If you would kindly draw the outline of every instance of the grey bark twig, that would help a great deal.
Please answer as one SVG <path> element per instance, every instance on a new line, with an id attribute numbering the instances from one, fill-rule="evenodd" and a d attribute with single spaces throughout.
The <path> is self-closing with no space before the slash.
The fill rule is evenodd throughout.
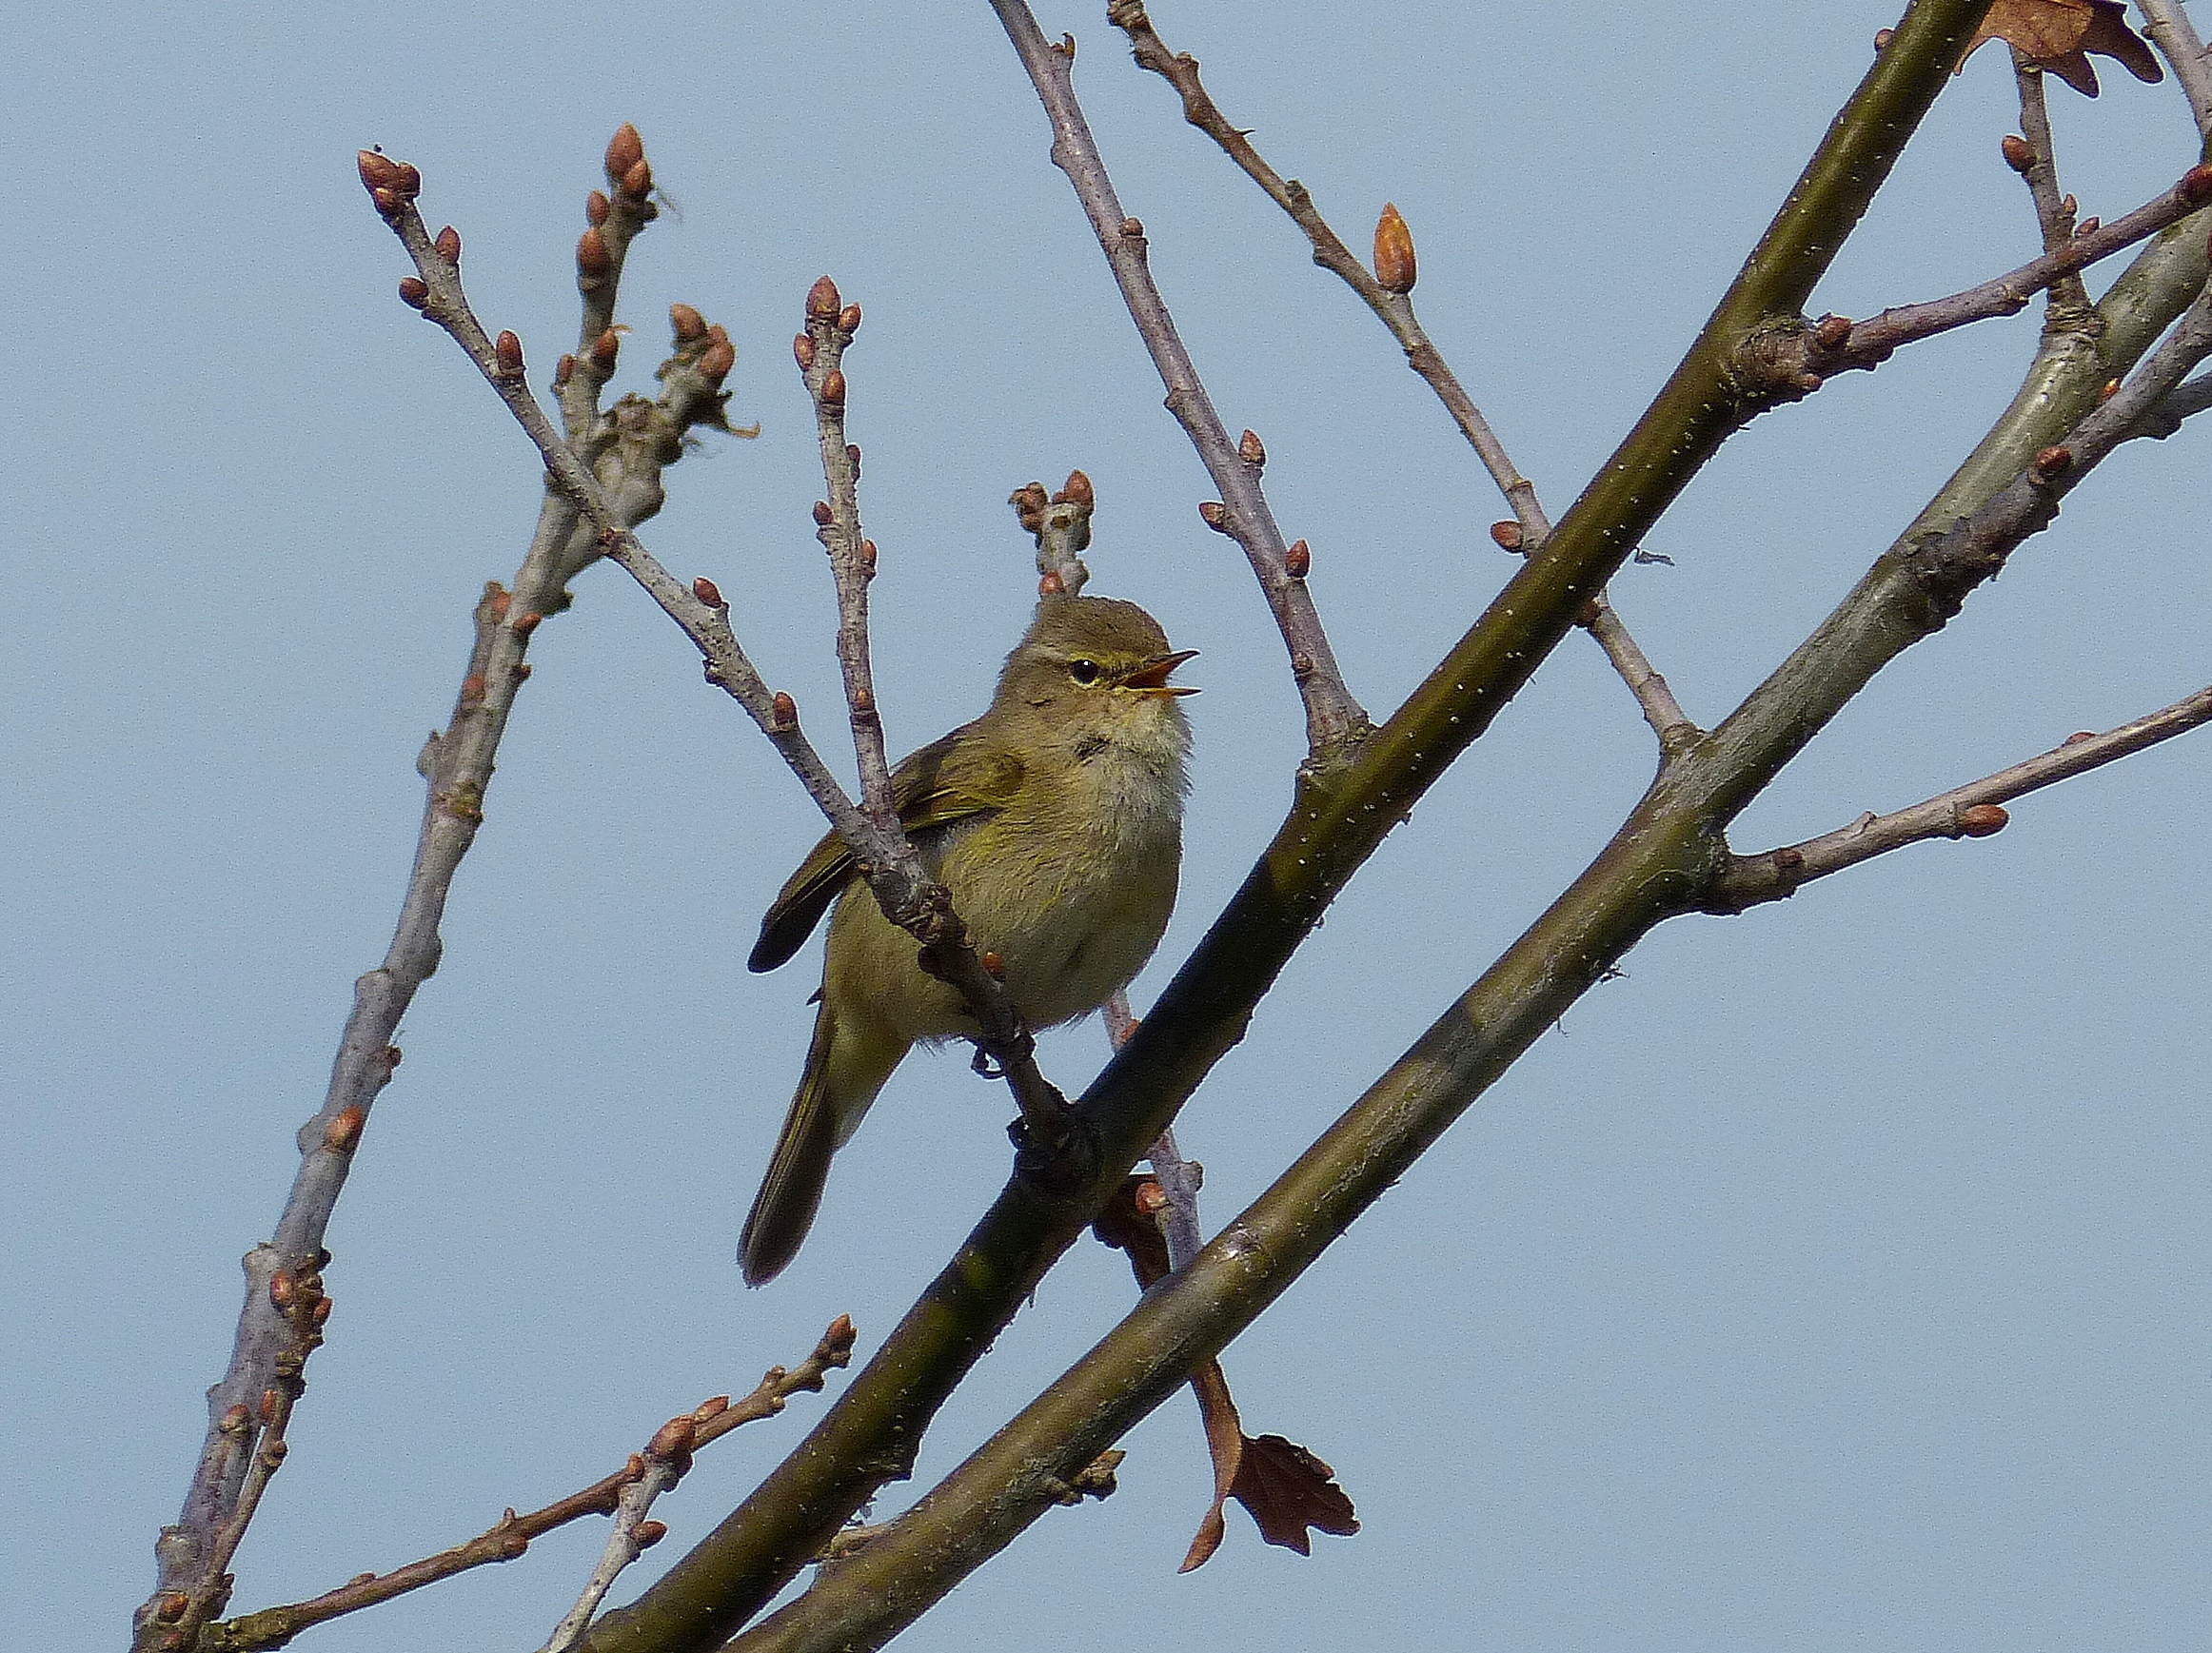
<path id="1" fill-rule="evenodd" d="M 1171 51 L 1155 29 L 1141 0 L 1111 0 L 1107 19 L 1129 37 L 1137 65 L 1164 78 L 1180 95 L 1187 122 L 1204 132 L 1286 212 L 1310 240 L 1314 264 L 1335 274 L 1366 303 L 1401 346 L 1412 369 L 1430 385 L 1516 515 L 1509 537 L 1493 527 L 1493 538 L 1508 548 L 1527 553 L 1537 549 L 1552 528 L 1532 483 L 1521 472 L 1415 316 L 1411 291 L 1415 272 L 1411 237 L 1398 218 L 1393 232 L 1404 236 L 1397 280 L 1387 285 L 1353 254 L 1317 209 L 1302 183 L 1283 179 L 1220 110 L 1203 85 L 1195 56 Z M 1583 621 L 1636 698 L 1640 710 L 1667 751 L 1697 733 L 1661 676 L 1654 670 L 1604 594 L 1598 595 Z M 1395 213 L 1386 208 L 1386 225 Z"/>
<path id="2" fill-rule="evenodd" d="M 1172 1125 L 1159 1132 L 1147 1156 L 1155 1181 L 1167 1203 L 1159 1216 L 1172 1268 L 1180 1268 L 1200 1250 L 1204 1242 L 1197 1199 L 1203 1181 L 1203 1166 L 1181 1155 Z M 1110 1047 L 1117 1053 L 1135 1033 L 1137 1026 L 1125 991 L 1117 990 L 1104 1008 L 1104 1020 Z"/>
<path id="3" fill-rule="evenodd" d="M 322 1242 L 374 1101 L 399 1063 L 396 1031 L 415 994 L 437 968 L 442 948 L 439 930 L 448 891 L 482 822 L 484 797 L 516 694 L 528 674 L 527 641 L 543 616 L 564 607 L 578 519 L 564 500 L 549 495 L 511 592 L 493 582 L 474 610 L 471 649 L 447 728 L 430 738 L 417 763 L 428 788 L 415 856 L 392 941 L 381 965 L 359 978 L 323 1106 L 298 1132 L 301 1164 L 271 1238 L 246 1256 L 247 1289 L 227 1371 L 208 1392 L 210 1426 L 179 1518 L 157 1541 L 157 1587 L 135 1615 L 135 1645 L 143 1651 L 189 1646 L 202 1624 L 222 1612 L 228 1595 L 227 1562 L 254 1511 L 244 1500 L 250 1475 L 266 1483 L 283 1441 L 270 1426 L 289 1417 L 306 1351 L 271 1297 L 274 1281 L 317 1278 L 328 1260 Z M 703 333 L 679 346 L 663 373 L 668 387 L 659 403 L 640 402 L 628 423 L 650 437 L 609 443 L 601 461 L 621 521 L 642 521 L 661 506 L 660 471 L 681 454 L 682 434 L 697 423 L 723 427 L 720 380 L 733 359 L 726 339 Z M 457 271 L 461 238 L 449 228 L 428 237 L 411 205 L 420 181 L 415 169 L 369 150 L 358 157 L 362 178 L 387 222 L 409 219 L 420 258 L 439 270 Z M 279 1417 L 262 1418 L 263 1396 L 288 1390 Z M 614 303 L 614 271 L 601 285 L 604 304 Z"/>
<path id="4" fill-rule="evenodd" d="M 1284 640 L 1306 713 L 1309 764 L 1323 771 L 1341 765 L 1373 726 L 1346 684 L 1301 572 L 1294 572 L 1291 554 L 1259 482 L 1265 457 L 1255 439 L 1245 444 L 1233 443 L 1201 382 L 1149 269 L 1142 223 L 1124 213 L 1072 87 L 1073 42 L 1048 43 L 1023 0 L 993 0 L 993 5 L 1041 99 L 1055 133 L 1050 156 L 1073 186 L 1168 393 L 1165 403 L 1188 435 L 1221 496 L 1200 508 L 1207 524 L 1237 541 L 1255 573 Z"/>
<path id="5" fill-rule="evenodd" d="M 1062 489 L 1049 495 L 1041 482 L 1032 482 L 1016 490 L 1009 499 L 1020 523 L 1036 541 L 1040 596 L 1057 594 L 1080 595 L 1090 574 L 1079 554 L 1089 546 L 1096 499 L 1092 482 L 1080 468 L 1071 472 Z"/>
<path id="6" fill-rule="evenodd" d="M 2182 0 L 2137 0 L 2145 21 L 2144 31 L 2171 68 L 2189 103 L 2201 134 L 2212 145 L 2212 57 L 2186 13 Z"/>
<path id="7" fill-rule="evenodd" d="M 2212 686 L 2105 733 L 2077 733 L 2057 748 L 1887 816 L 1868 813 L 1842 828 L 1797 844 L 1748 856 L 1733 856 L 1710 888 L 1709 910 L 1735 913 L 1760 903 L 1787 898 L 1805 884 L 1910 844 L 1936 838 L 1983 837 L 2003 830 L 2010 818 L 2002 804 L 2174 738 L 2212 720 Z"/>

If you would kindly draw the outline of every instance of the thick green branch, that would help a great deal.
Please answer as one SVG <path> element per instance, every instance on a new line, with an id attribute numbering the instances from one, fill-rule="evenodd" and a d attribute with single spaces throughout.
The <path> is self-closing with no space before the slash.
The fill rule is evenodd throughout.
<path id="1" fill-rule="evenodd" d="M 1340 889 L 1432 782 L 1485 729 L 1718 446 L 1750 414 L 1730 373 L 1738 350 L 1758 327 L 1800 309 L 1936 95 L 1989 0 L 1918 0 L 1829 130 L 1783 208 L 1660 396 L 1553 534 L 1412 699 L 1325 781 L 1308 780 L 1275 840 L 1131 1041 L 1095 1083 L 1082 1103 L 1101 1133 L 1104 1171 L 1093 1191 L 1059 1201 L 1014 1182 L 820 1425 L 746 1502 L 633 1605 L 601 1622 L 588 1644 L 597 1653 L 710 1648 L 760 1609 L 884 1481 L 905 1474 L 926 1423 L 1113 1188 L 1243 1030 L 1254 1007 Z M 1677 869 L 1686 900 L 1706 852 L 1700 848 Z"/>

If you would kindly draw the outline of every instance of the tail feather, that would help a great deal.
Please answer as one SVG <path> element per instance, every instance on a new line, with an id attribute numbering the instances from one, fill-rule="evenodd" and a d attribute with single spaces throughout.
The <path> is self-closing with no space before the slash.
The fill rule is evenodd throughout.
<path id="1" fill-rule="evenodd" d="M 768 1170 L 746 1220 L 741 1241 L 740 1257 L 746 1284 L 758 1287 L 778 1275 L 795 1256 L 817 1216 L 834 1152 L 848 1139 L 907 1047 L 895 1039 L 885 1048 L 859 1030 L 847 1029 L 842 1038 L 831 1006 L 825 1001 L 819 1009 L 805 1069 L 783 1124 Z"/>

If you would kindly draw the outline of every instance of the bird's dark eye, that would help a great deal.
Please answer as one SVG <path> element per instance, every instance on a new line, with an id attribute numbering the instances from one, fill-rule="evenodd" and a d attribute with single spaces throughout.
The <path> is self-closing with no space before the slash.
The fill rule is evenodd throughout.
<path id="1" fill-rule="evenodd" d="M 1070 662 L 1069 669 L 1072 679 L 1078 684 L 1089 685 L 1097 681 L 1100 676 L 1100 667 L 1096 662 L 1088 659 L 1077 659 Z"/>

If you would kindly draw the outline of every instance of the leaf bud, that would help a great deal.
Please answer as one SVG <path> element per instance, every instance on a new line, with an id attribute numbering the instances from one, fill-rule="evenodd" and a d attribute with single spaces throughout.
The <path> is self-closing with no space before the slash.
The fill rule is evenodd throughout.
<path id="1" fill-rule="evenodd" d="M 1524 532 L 1520 523 L 1512 519 L 1492 522 L 1490 528 L 1491 537 L 1499 547 L 1510 552 L 1518 552 L 1524 544 Z"/>
<path id="2" fill-rule="evenodd" d="M 876 569 L 879 554 L 876 542 L 871 540 L 863 539 L 860 549 L 860 561 L 863 570 L 872 575 Z"/>
<path id="3" fill-rule="evenodd" d="M 1815 340 L 1822 349 L 1831 352 L 1843 348 L 1849 339 L 1853 325 L 1849 318 L 1829 313 L 1822 318 L 1815 329 Z"/>
<path id="4" fill-rule="evenodd" d="M 724 339 L 711 344 L 700 358 L 698 365 L 701 375 L 711 384 L 719 384 L 734 367 L 735 358 L 734 346 Z"/>
<path id="5" fill-rule="evenodd" d="M 698 601 L 720 611 L 727 606 L 715 582 L 702 575 L 696 578 L 693 583 L 693 593 Z"/>
<path id="6" fill-rule="evenodd" d="M 1132 216 L 1123 219 L 1119 227 L 1119 231 L 1123 238 L 1131 240 L 1141 239 L 1144 234 L 1144 226 L 1139 219 Z"/>
<path id="7" fill-rule="evenodd" d="M 2188 169 L 2178 183 L 2177 188 L 2185 200 L 2195 207 L 2212 201 L 2212 163 L 2202 163 Z"/>
<path id="8" fill-rule="evenodd" d="M 2018 173 L 2024 175 L 2034 164 L 2034 153 L 2026 140 L 2021 135 L 2007 133 L 2001 141 L 2001 154 L 2005 164 Z"/>
<path id="9" fill-rule="evenodd" d="M 1304 539 L 1300 539 L 1288 549 L 1285 559 L 1285 568 L 1290 578 L 1295 581 L 1305 581 L 1310 574 L 1312 560 L 1309 544 Z"/>
<path id="10" fill-rule="evenodd" d="M 425 308 L 429 296 L 429 286 L 420 276 L 409 275 L 401 279 L 398 289 L 403 302 L 411 307 L 420 310 Z"/>
<path id="11" fill-rule="evenodd" d="M 794 337 L 793 353 L 798 365 L 802 372 L 811 370 L 817 358 L 816 346 L 811 337 L 804 333 L 800 333 Z"/>
<path id="12" fill-rule="evenodd" d="M 829 408 L 841 411 L 846 402 L 846 381 L 840 369 L 832 369 L 822 383 L 820 393 L 822 403 Z"/>
<path id="13" fill-rule="evenodd" d="M 835 521 L 835 512 L 826 501 L 817 501 L 812 507 L 812 516 L 818 526 L 828 527 Z"/>
<path id="14" fill-rule="evenodd" d="M 702 314 L 694 306 L 680 302 L 671 305 L 669 313 L 674 339 L 680 344 L 687 343 L 705 335 L 706 325 Z"/>
<path id="15" fill-rule="evenodd" d="M 357 1145 L 365 1124 L 365 1112 L 358 1104 L 350 1104 L 334 1116 L 326 1125 L 324 1136 L 324 1147 L 335 1152 L 350 1152 Z"/>
<path id="16" fill-rule="evenodd" d="M 1095 506 L 1095 492 L 1091 480 L 1081 468 L 1071 471 L 1064 486 L 1057 498 L 1057 502 L 1073 503 L 1087 507 Z"/>
<path id="17" fill-rule="evenodd" d="M 1238 443 L 1238 454 L 1241 461 L 1247 464 L 1256 468 L 1265 466 L 1267 457 L 1264 445 L 1255 432 L 1248 428 L 1243 431 Z"/>
<path id="18" fill-rule="evenodd" d="M 651 1547 L 659 1543 L 666 1536 L 668 1529 L 666 1524 L 657 1519 L 648 1519 L 639 1524 L 635 1531 L 635 1540 L 640 1550 Z"/>
<path id="19" fill-rule="evenodd" d="M 592 344 L 590 355 L 593 365 L 602 374 L 612 373 L 617 362 L 620 345 L 620 338 L 617 330 L 611 327 L 604 330 Z"/>
<path id="20" fill-rule="evenodd" d="M 841 307 L 841 299 L 835 282 L 824 274 L 810 288 L 805 301 L 805 311 L 810 319 L 828 321 L 837 317 Z"/>
<path id="21" fill-rule="evenodd" d="M 583 233 L 577 246 L 576 264 L 581 277 L 594 281 L 603 278 L 612 270 L 612 258 L 602 231 L 596 226 L 590 226 Z"/>
<path id="22" fill-rule="evenodd" d="M 1374 273 L 1379 284 L 1389 291 L 1401 295 L 1410 293 L 1417 281 L 1417 267 L 1413 243 L 1409 226 L 1394 205 L 1386 203 L 1378 221 L 1374 234 L 1373 260 Z"/>
<path id="23" fill-rule="evenodd" d="M 2069 448 L 2062 444 L 2055 444 L 2044 448 L 2036 455 L 2029 468 L 2029 480 L 2038 485 L 2046 485 L 2064 473 L 2071 465 L 2073 457 Z"/>
<path id="24" fill-rule="evenodd" d="M 587 224 L 594 226 L 602 226 L 611 214 L 611 201 L 604 192 L 595 189 L 587 195 L 586 207 Z"/>
<path id="25" fill-rule="evenodd" d="M 644 153 L 641 135 L 633 124 L 625 122 L 613 134 L 604 155 L 605 171 L 610 181 L 620 182 L 635 165 L 643 159 Z"/>
<path id="26" fill-rule="evenodd" d="M 620 187 L 626 196 L 642 200 L 650 193 L 652 187 L 652 175 L 649 163 L 642 159 L 627 170 L 621 181 Z"/>
<path id="27" fill-rule="evenodd" d="M 500 373 L 508 376 L 520 376 L 524 370 L 523 352 L 518 337 L 512 330 L 502 330 L 495 342 L 495 364 Z"/>
<path id="28" fill-rule="evenodd" d="M 839 330 L 849 335 L 857 332 L 861 323 L 861 306 L 856 303 L 844 305 L 839 313 L 837 325 Z"/>
<path id="29" fill-rule="evenodd" d="M 1969 837 L 1985 837 L 2002 831 L 2009 820 L 2008 812 L 1999 804 L 1988 803 L 1969 806 L 1958 811 L 1955 819 L 1960 832 Z"/>
<path id="30" fill-rule="evenodd" d="M 777 691 L 772 699 L 773 726 L 780 731 L 787 731 L 795 725 L 797 720 L 797 711 L 795 701 L 788 694 Z"/>
<path id="31" fill-rule="evenodd" d="M 689 1413 L 671 1418 L 659 1428 L 646 1446 L 644 1455 L 649 1462 L 659 1462 L 675 1466 L 687 1466 L 696 1441 L 697 1425 Z"/>
<path id="32" fill-rule="evenodd" d="M 1206 501 L 1200 502 L 1197 508 L 1199 515 L 1206 525 L 1217 532 L 1226 532 L 1227 512 L 1223 502 L 1216 501 Z"/>
<path id="33" fill-rule="evenodd" d="M 434 241 L 434 249 L 450 265 L 458 266 L 461 258 L 462 245 L 457 229 L 448 224 L 441 229 Z"/>
<path id="34" fill-rule="evenodd" d="M 2090 235 L 2102 226 L 2101 217 L 2093 215 L 2078 224 L 2073 233 L 2077 239 Z"/>

